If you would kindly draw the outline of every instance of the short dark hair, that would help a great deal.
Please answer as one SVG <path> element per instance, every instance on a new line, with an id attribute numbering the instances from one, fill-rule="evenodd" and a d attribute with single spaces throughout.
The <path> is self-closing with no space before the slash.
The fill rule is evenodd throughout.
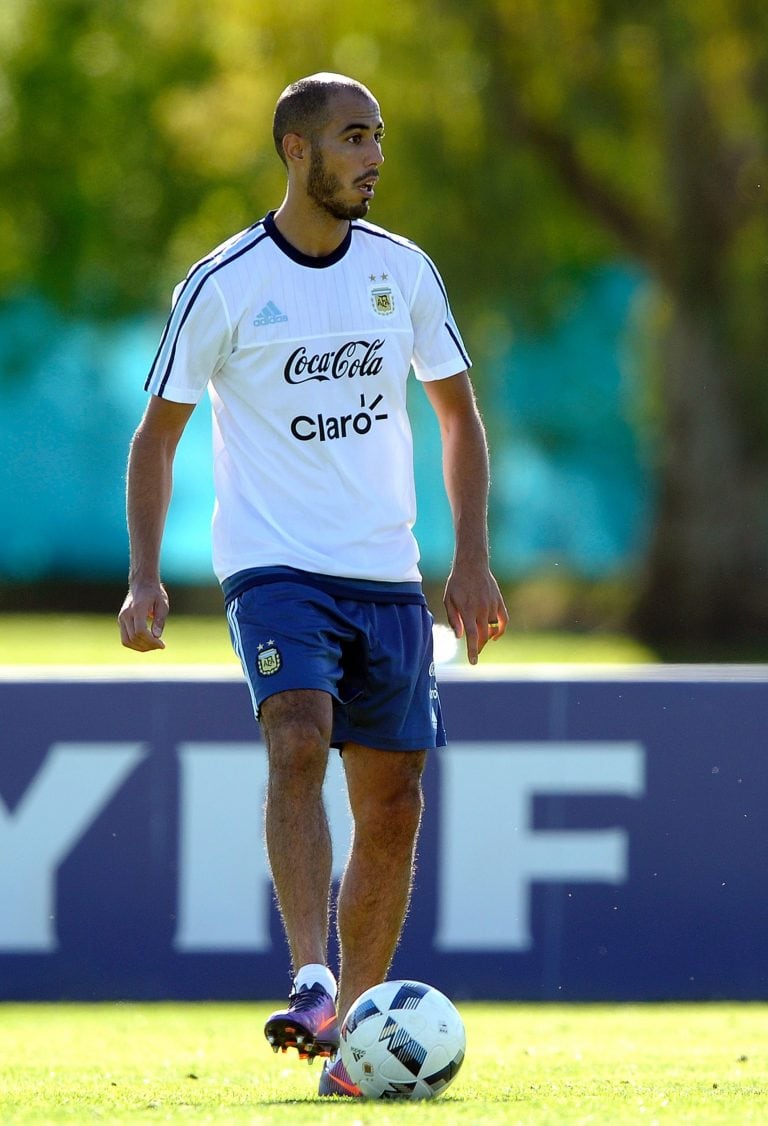
<path id="1" fill-rule="evenodd" d="M 334 95 L 352 90 L 372 99 L 370 92 L 362 83 L 343 75 L 326 71 L 299 79 L 288 86 L 279 97 L 276 105 L 273 122 L 273 137 L 276 150 L 283 163 L 287 164 L 283 148 L 283 138 L 290 133 L 295 133 L 312 139 L 328 118 L 328 105 Z"/>

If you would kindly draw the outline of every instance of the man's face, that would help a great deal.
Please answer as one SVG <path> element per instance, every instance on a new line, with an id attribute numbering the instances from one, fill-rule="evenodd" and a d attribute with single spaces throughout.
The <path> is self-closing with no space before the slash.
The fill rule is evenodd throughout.
<path id="1" fill-rule="evenodd" d="M 373 99 L 354 91 L 334 97 L 331 104 L 329 120 L 312 140 L 306 189 L 309 196 L 316 204 L 336 219 L 349 220 L 364 217 L 368 211 L 383 158 L 381 147 L 383 126 L 378 105 Z"/>

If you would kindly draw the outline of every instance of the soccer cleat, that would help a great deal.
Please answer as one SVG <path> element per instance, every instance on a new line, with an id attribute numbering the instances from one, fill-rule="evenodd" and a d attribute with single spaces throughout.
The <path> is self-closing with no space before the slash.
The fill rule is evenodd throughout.
<path id="1" fill-rule="evenodd" d="M 362 1091 L 351 1079 L 342 1061 L 341 1056 L 337 1056 L 334 1062 L 326 1061 L 320 1077 L 318 1095 L 323 1096 L 353 1097 L 362 1098 Z"/>
<path id="2" fill-rule="evenodd" d="M 277 1011 L 271 1014 L 264 1027 L 265 1036 L 275 1052 L 296 1048 L 301 1059 L 309 1059 L 311 1063 L 316 1056 L 329 1057 L 336 1053 L 339 1045 L 339 1029 L 334 999 L 318 983 L 310 987 L 304 986 L 298 991 L 292 990 L 287 1009 Z"/>

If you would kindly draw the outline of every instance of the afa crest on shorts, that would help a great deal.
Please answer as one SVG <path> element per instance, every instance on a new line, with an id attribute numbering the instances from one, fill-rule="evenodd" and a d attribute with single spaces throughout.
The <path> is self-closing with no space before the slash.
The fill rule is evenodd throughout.
<path id="1" fill-rule="evenodd" d="M 375 312 L 383 316 L 394 314 L 395 309 L 394 296 L 392 290 L 388 287 L 381 287 L 371 288 L 371 298 Z"/>
<path id="2" fill-rule="evenodd" d="M 264 645 L 260 644 L 258 647 L 258 652 L 256 664 L 259 676 L 267 677 L 276 674 L 282 667 L 282 657 L 277 647 L 275 646 L 274 641 L 270 640 Z"/>

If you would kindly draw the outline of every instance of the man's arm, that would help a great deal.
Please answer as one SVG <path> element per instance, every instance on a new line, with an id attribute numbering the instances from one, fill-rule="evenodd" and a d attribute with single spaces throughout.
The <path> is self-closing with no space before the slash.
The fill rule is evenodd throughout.
<path id="1" fill-rule="evenodd" d="M 504 633 L 508 620 L 507 610 L 495 579 L 489 569 L 487 514 L 489 479 L 488 453 L 484 428 L 478 411 L 467 371 L 446 379 L 425 382 L 423 386 L 439 421 L 442 439 L 444 481 L 453 516 L 455 535 L 455 555 L 445 591 L 444 602 L 449 622 L 457 637 L 465 637 L 469 662 L 474 665 L 489 638 L 496 639 Z"/>
<path id="2" fill-rule="evenodd" d="M 161 636 L 169 608 L 168 598 L 160 579 L 159 564 L 161 543 L 172 490 L 173 462 L 178 441 L 195 406 L 152 397 L 132 440 L 128 462 L 127 485 L 127 512 L 130 549 L 129 589 L 119 615 L 121 641 L 124 646 L 142 652 L 165 648 Z"/>

